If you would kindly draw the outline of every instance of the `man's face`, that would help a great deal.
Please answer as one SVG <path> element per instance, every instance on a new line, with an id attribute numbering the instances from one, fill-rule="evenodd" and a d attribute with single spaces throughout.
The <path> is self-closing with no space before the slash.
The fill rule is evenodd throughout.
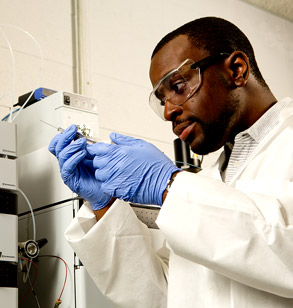
<path id="1" fill-rule="evenodd" d="M 165 111 L 165 117 L 167 121 L 172 121 L 173 131 L 180 139 L 188 143 L 194 152 L 200 154 L 207 154 L 217 150 L 226 143 L 229 139 L 234 138 L 233 132 L 238 121 L 240 113 L 239 100 L 229 86 L 229 79 L 222 70 L 224 60 L 205 69 L 201 74 L 202 82 L 200 88 L 181 106 L 174 105 L 166 100 Z M 208 56 L 208 52 L 193 47 L 186 36 L 181 35 L 172 40 L 156 53 L 151 62 L 150 71 L 150 78 L 153 85 L 169 72 L 178 67 L 185 59 L 190 59 L 196 62 Z"/>

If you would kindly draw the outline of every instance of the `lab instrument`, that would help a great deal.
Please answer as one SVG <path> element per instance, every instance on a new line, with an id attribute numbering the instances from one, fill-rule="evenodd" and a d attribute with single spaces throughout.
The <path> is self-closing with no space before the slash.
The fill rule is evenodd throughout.
<path id="1" fill-rule="evenodd" d="M 77 197 L 62 181 L 56 159 L 48 150 L 49 141 L 56 135 L 56 130 L 40 121 L 40 119 L 57 127 L 67 127 L 73 124 L 79 125 L 83 130 L 84 124 L 95 141 L 99 136 L 99 120 L 97 110 L 97 100 L 70 92 L 59 91 L 23 109 L 15 120 L 17 127 L 18 173 L 19 186 L 26 194 L 34 210 L 37 229 L 37 240 L 41 237 L 47 238 L 48 242 L 45 247 L 45 251 L 53 255 L 57 255 L 66 260 L 68 271 L 67 281 L 64 290 L 60 307 L 90 307 L 96 305 L 107 308 L 112 308 L 105 300 L 88 275 L 71 248 L 66 241 L 63 235 L 64 231 L 78 210 L 82 202 Z M 55 301 L 61 290 L 65 273 L 63 264 L 59 261 L 42 260 L 38 265 L 37 285 L 38 289 L 38 296 L 43 302 L 50 303 L 50 307 L 54 307 Z M 26 242 L 27 217 L 28 207 L 23 197 L 19 195 L 19 242 Z M 28 296 L 20 307 L 35 307 L 35 302 L 33 296 Z M 20 294 L 24 294 L 28 289 L 27 284 L 19 284 Z M 34 267 L 30 278 L 34 277 Z"/>
<path id="2" fill-rule="evenodd" d="M 17 250 L 18 240 L 18 228 L 17 205 L 18 201 L 17 194 L 18 185 L 17 184 L 16 151 L 16 125 L 12 123 L 0 122 L 0 196 L 0 241 L 1 245 L 0 250 L 0 301 L 3 307 L 17 308 L 18 291 L 17 286 L 17 270 L 18 254 Z"/>
<path id="3" fill-rule="evenodd" d="M 22 107 L 25 104 L 24 108 L 26 108 L 32 104 L 38 102 L 38 101 L 47 97 L 57 92 L 54 90 L 49 89 L 45 88 L 37 88 L 33 93 L 31 92 L 19 96 L 18 101 L 17 103 L 12 106 L 14 107 L 18 106 Z"/>
<path id="4" fill-rule="evenodd" d="M 50 141 L 55 135 L 56 133 L 49 125 L 45 125 L 40 120 L 49 123 L 55 127 L 60 127 L 65 128 L 73 124 L 79 125 L 82 131 L 86 131 L 88 137 L 96 140 L 99 136 L 98 116 L 97 107 L 97 101 L 94 99 L 76 94 L 62 91 L 59 91 L 23 109 L 15 120 L 17 127 L 17 134 L 18 156 L 21 157 L 45 147 L 47 148 Z"/>

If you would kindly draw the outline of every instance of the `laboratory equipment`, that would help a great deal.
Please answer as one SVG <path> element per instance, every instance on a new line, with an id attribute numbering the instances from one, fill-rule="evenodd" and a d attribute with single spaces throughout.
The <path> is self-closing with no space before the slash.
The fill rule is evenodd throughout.
<path id="1" fill-rule="evenodd" d="M 173 142 L 174 147 L 175 161 L 176 166 L 184 170 L 185 171 L 187 171 L 195 173 L 199 172 L 201 169 L 201 162 L 197 155 L 191 152 L 190 146 L 179 138 L 176 138 Z"/>
<path id="2" fill-rule="evenodd" d="M 24 108 L 25 108 L 34 103 L 38 102 L 38 101 L 47 97 L 57 92 L 54 90 L 43 88 L 39 88 L 34 91 L 22 95 L 18 98 L 18 102 L 14 105 L 13 106 L 15 107 L 20 106 L 20 107 L 24 106 Z"/>
<path id="3" fill-rule="evenodd" d="M 16 157 L 16 125 L 12 123 L 0 122 L 0 196 L 0 241 L 1 245 L 0 250 L 0 300 L 2 307 L 16 308 L 18 301 L 17 276 L 17 269 L 18 255 L 17 251 L 18 239 L 17 196 L 17 189 L 18 185 L 17 180 Z"/>
<path id="4" fill-rule="evenodd" d="M 80 132 L 87 135 L 87 138 L 98 139 L 99 135 L 97 101 L 77 94 L 59 91 L 23 109 L 16 119 L 18 137 L 17 144 L 18 155 L 17 164 L 19 186 L 29 199 L 33 209 L 37 231 L 37 240 L 45 238 L 49 241 L 41 250 L 38 265 L 38 277 L 34 287 L 42 308 L 53 307 L 63 285 L 65 275 L 64 264 L 55 258 L 40 258 L 41 255 L 57 256 L 63 259 L 67 265 L 68 273 L 60 307 L 90 307 L 98 305 L 104 308 L 112 308 L 94 284 L 83 267 L 64 237 L 64 232 L 78 210 L 83 201 L 64 184 L 61 178 L 57 159 L 48 151 L 48 146 L 52 138 L 58 133 L 56 128 L 60 127 L 65 128 L 72 124 L 80 125 Z M 29 211 L 27 204 L 23 197 L 19 195 L 19 205 L 18 209 L 19 219 L 19 241 L 24 243 L 31 239 L 26 237 L 27 229 L 31 230 L 31 224 L 27 222 Z M 37 305 L 31 291 L 19 307 L 33 307 Z M 20 276 L 19 278 L 19 299 L 28 290 L 28 284 L 24 285 Z M 34 267 L 31 271 L 31 277 L 34 278 Z M 88 289 L 92 290 L 91 294 L 88 294 Z"/>
<path id="5" fill-rule="evenodd" d="M 0 171 L 1 169 L 0 178 L 0 189 L 11 189 L 15 190 L 17 188 L 16 167 L 16 126 L 17 125 L 1 121 L 0 124 Z"/>

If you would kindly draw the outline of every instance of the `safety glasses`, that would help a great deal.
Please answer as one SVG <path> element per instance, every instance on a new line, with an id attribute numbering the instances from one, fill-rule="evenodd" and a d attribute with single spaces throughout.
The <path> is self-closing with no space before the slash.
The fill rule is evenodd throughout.
<path id="1" fill-rule="evenodd" d="M 166 100 L 174 105 L 181 106 L 198 90 L 201 84 L 201 74 L 205 68 L 231 55 L 227 53 L 219 53 L 221 54 L 209 56 L 195 63 L 192 59 L 187 59 L 175 69 L 166 74 L 154 87 L 150 95 L 149 99 L 149 103 L 151 107 L 159 117 L 165 120 L 164 111 Z"/>

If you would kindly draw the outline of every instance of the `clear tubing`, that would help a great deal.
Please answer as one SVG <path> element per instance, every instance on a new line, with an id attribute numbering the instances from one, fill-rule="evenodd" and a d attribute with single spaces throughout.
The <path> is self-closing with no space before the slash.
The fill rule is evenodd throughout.
<path id="1" fill-rule="evenodd" d="M 9 117 L 9 122 L 11 121 L 12 113 L 12 109 L 14 101 L 16 89 L 16 74 L 15 59 L 12 47 L 6 35 L 2 29 L 0 27 L 0 31 L 8 46 L 11 57 L 12 67 L 12 84 L 11 101 Z"/>
<path id="2" fill-rule="evenodd" d="M 39 44 L 35 38 L 27 31 L 19 27 L 14 25 L 4 24 L 0 24 L 1 27 L 8 27 L 13 28 L 25 33 L 27 35 L 32 39 L 37 46 L 39 50 L 41 59 L 41 68 L 39 80 L 38 82 L 40 83 L 41 79 L 42 80 L 44 68 L 44 58 L 42 50 Z M 12 113 L 13 101 L 10 110 L 11 110 L 11 114 L 9 120 L 9 122 L 13 122 L 17 116 L 25 106 L 28 102 L 30 98 L 31 98 L 35 91 L 35 90 L 39 88 L 39 84 L 38 86 L 36 86 L 30 95 L 20 109 L 18 113 L 12 118 L 11 117 Z"/>

